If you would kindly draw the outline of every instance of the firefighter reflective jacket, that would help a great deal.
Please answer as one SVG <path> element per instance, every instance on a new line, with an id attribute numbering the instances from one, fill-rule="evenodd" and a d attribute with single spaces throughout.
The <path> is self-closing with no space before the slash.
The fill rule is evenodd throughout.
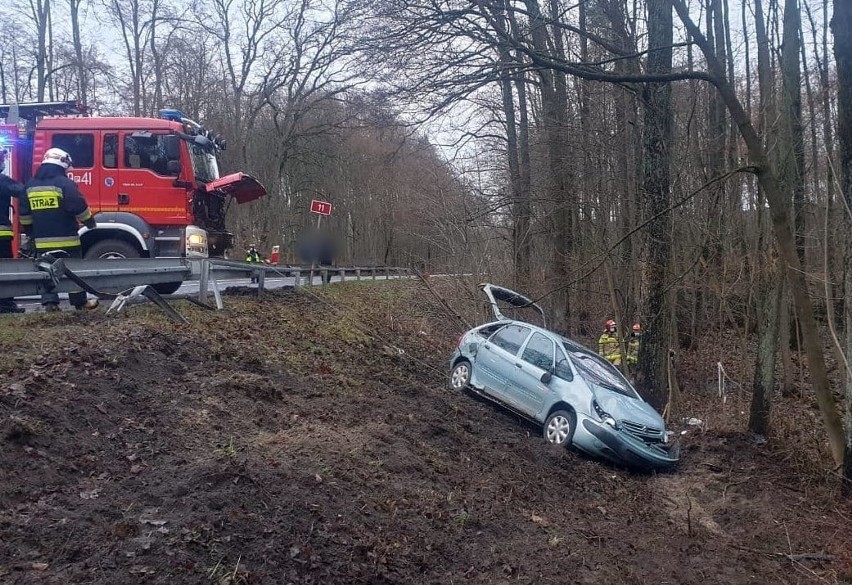
<path id="1" fill-rule="evenodd" d="M 261 261 L 260 254 L 252 247 L 247 253 L 245 262 L 250 263 L 260 263 Z"/>
<path id="2" fill-rule="evenodd" d="M 607 332 L 604 332 L 599 339 L 599 349 L 598 354 L 613 363 L 620 364 L 621 358 L 618 339 L 615 335 L 611 335 Z"/>
<path id="3" fill-rule="evenodd" d="M 0 174 L 0 238 L 12 238 L 13 234 L 12 227 L 9 220 L 10 216 L 9 212 L 13 198 L 20 198 L 23 191 L 23 186 L 6 175 Z"/>
<path id="4" fill-rule="evenodd" d="M 638 361 L 639 346 L 640 340 L 639 335 L 633 334 L 630 339 L 628 343 L 627 352 L 627 358 L 628 364 L 636 364 Z"/>
<path id="5" fill-rule="evenodd" d="M 81 243 L 78 234 L 78 222 L 86 225 L 91 228 L 95 227 L 95 222 L 84 198 L 73 181 L 63 174 L 46 178 L 34 178 L 27 182 L 25 196 L 21 197 L 20 214 L 21 225 L 32 230 L 30 236 L 34 239 L 36 251 L 79 247 Z"/>

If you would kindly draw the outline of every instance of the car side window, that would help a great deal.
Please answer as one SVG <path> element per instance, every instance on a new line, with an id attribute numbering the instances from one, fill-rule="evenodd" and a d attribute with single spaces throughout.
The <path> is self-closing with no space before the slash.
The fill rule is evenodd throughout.
<path id="1" fill-rule="evenodd" d="M 531 330 L 529 328 L 514 324 L 509 324 L 494 335 L 490 340 L 495 344 L 513 355 L 517 355 L 518 351 L 528 336 Z"/>
<path id="2" fill-rule="evenodd" d="M 525 349 L 522 356 L 523 360 L 542 369 L 549 371 L 553 367 L 554 345 L 552 341 L 537 331 L 532 336 Z"/>
<path id="3" fill-rule="evenodd" d="M 556 363 L 554 371 L 554 375 L 566 381 L 572 381 L 574 377 L 570 362 L 562 349 L 561 348 L 557 350 L 556 357 Z"/>

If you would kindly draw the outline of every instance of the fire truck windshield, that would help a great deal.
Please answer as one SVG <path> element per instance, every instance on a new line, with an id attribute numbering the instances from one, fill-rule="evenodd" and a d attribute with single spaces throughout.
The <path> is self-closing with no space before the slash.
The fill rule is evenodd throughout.
<path id="1" fill-rule="evenodd" d="M 219 178 L 219 173 L 217 161 L 215 155 L 209 150 L 195 144 L 190 143 L 189 145 L 194 175 L 195 179 L 203 183 L 207 183 Z"/>

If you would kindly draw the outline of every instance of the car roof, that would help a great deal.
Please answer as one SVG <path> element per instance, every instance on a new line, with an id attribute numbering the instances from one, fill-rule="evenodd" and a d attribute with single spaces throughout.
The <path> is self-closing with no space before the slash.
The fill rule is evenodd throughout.
<path id="1" fill-rule="evenodd" d="M 593 355 L 597 355 L 593 350 L 579 343 L 553 331 L 537 325 L 518 319 L 503 319 L 487 323 L 476 327 L 475 330 L 489 326 L 498 325 L 507 325 L 514 324 L 529 328 L 535 331 L 549 335 L 559 342 L 566 346 L 567 350 L 588 353 Z"/>

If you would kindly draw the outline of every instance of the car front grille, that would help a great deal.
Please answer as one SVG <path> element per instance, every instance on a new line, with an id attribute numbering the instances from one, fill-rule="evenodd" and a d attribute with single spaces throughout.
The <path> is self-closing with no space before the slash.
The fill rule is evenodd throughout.
<path id="1" fill-rule="evenodd" d="M 622 420 L 621 424 L 624 430 L 642 440 L 654 440 L 658 441 L 662 439 L 662 430 L 658 428 L 652 427 L 626 420 Z"/>

